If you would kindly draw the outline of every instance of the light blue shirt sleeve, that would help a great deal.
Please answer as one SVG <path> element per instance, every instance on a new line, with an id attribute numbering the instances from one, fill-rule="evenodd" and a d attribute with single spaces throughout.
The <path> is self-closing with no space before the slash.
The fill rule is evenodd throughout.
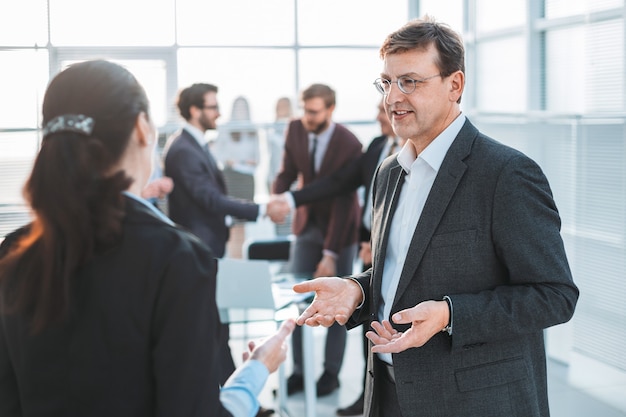
<path id="1" fill-rule="evenodd" d="M 260 406 L 257 398 L 264 386 L 269 375 L 269 371 L 262 362 L 255 360 L 248 360 L 234 372 L 221 389 L 220 394 L 220 400 L 223 406 L 235 417 L 255 417 Z"/>

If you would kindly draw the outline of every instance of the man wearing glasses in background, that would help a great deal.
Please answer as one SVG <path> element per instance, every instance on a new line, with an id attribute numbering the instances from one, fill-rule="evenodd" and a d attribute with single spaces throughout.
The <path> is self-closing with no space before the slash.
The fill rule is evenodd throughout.
<path id="1" fill-rule="evenodd" d="M 193 233 L 209 247 L 215 257 L 220 258 L 225 255 L 225 247 L 229 237 L 229 229 L 232 222 L 231 217 L 253 221 L 267 213 L 273 221 L 282 222 L 285 216 L 275 217 L 274 203 L 270 202 L 267 206 L 233 198 L 228 196 L 223 174 L 209 148 L 205 132 L 216 128 L 216 121 L 220 115 L 217 99 L 218 88 L 213 84 L 197 83 L 182 90 L 179 94 L 177 105 L 181 116 L 186 120 L 181 131 L 169 138 L 164 150 L 164 172 L 173 180 L 174 188 L 168 197 L 169 217 L 176 223 L 185 227 Z M 229 324 L 222 324 L 220 357 L 221 369 L 220 381 L 222 385 L 236 368 L 228 344 L 229 336 Z M 272 411 L 261 408 L 258 416 L 272 415 Z"/>
<path id="2" fill-rule="evenodd" d="M 300 206 L 346 193 L 356 190 L 361 186 L 365 186 L 359 238 L 360 247 L 359 256 L 362 262 L 363 272 L 371 267 L 371 247 L 370 243 L 371 229 L 371 192 L 370 188 L 376 169 L 385 158 L 396 154 L 404 144 L 403 140 L 396 137 L 384 108 L 382 99 L 378 104 L 377 120 L 381 130 L 381 135 L 373 139 L 368 146 L 367 151 L 358 159 L 336 171 L 331 176 L 316 180 L 299 190 L 283 193 L 282 197 L 285 198 L 290 207 Z M 362 393 L 353 403 L 346 407 L 338 409 L 336 413 L 340 416 L 354 416 L 363 414 L 364 392 L 367 370 L 364 369 Z M 366 332 L 370 330 L 368 322 L 362 324 L 364 361 L 366 365 L 368 354 L 368 340 L 365 336 Z"/>
<path id="3" fill-rule="evenodd" d="M 365 417 L 499 417 L 504 416 L 547 417 L 549 413 L 543 329 L 569 320 L 573 315 L 578 295 L 568 264 L 560 232 L 560 218 L 547 180 L 538 165 L 526 156 L 483 135 L 463 116 L 459 105 L 465 84 L 463 43 L 459 35 L 446 26 L 427 17 L 410 22 L 387 37 L 380 50 L 385 65 L 375 86 L 384 96 L 385 108 L 396 134 L 408 141 L 396 158 L 387 158 L 380 167 L 373 182 L 372 235 L 372 269 L 346 278 L 320 278 L 294 286 L 297 292 L 316 291 L 315 300 L 296 321 L 300 324 L 328 326 L 336 322 L 352 326 L 372 319 L 365 401 Z"/>
<path id="4" fill-rule="evenodd" d="M 302 92 L 303 116 L 289 123 L 286 134 L 281 169 L 273 184 L 273 193 L 278 194 L 288 191 L 297 179 L 299 189 L 317 179 L 327 177 L 340 168 L 359 158 L 362 154 L 362 144 L 344 125 L 333 122 L 332 115 L 335 108 L 335 91 L 325 84 L 313 84 Z M 356 192 L 352 191 L 333 198 L 329 198 L 298 207 L 292 225 L 296 237 L 290 256 L 289 267 L 292 272 L 311 274 L 315 277 L 351 273 L 356 255 L 359 226 L 359 205 Z M 339 387 L 338 375 L 343 361 L 347 334 L 345 326 L 336 324 L 329 328 L 326 339 L 324 370 L 316 385 L 318 397 L 329 395 Z M 287 382 L 288 395 L 304 390 L 301 329 L 297 327 L 292 339 L 293 345 L 294 370 Z"/>

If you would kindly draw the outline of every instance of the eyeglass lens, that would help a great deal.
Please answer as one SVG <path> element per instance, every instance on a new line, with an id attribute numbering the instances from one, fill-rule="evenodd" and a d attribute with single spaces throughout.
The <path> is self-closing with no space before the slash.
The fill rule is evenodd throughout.
<path id="1" fill-rule="evenodd" d="M 415 90 L 416 80 L 404 76 L 401 77 L 395 82 L 385 79 L 379 79 L 375 81 L 375 85 L 379 92 L 385 94 L 389 94 L 391 87 L 392 83 L 397 83 L 400 91 L 406 94 L 409 94 Z"/>

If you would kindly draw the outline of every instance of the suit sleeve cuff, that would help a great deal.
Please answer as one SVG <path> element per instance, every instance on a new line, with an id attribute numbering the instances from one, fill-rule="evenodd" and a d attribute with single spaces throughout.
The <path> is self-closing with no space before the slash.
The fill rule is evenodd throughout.
<path id="1" fill-rule="evenodd" d="M 449 296 L 445 296 L 444 295 L 443 300 L 447 302 L 449 310 L 450 315 L 449 324 L 441 330 L 444 332 L 447 332 L 451 337 L 453 330 L 453 306 L 451 298 Z"/>
<path id="2" fill-rule="evenodd" d="M 258 204 L 258 210 L 257 221 L 264 218 L 267 212 L 267 204 L 263 203 L 264 204 Z"/>

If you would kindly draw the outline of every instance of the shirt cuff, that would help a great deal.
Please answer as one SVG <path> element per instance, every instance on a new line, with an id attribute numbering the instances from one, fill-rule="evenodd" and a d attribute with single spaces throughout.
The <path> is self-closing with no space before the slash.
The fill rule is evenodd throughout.
<path id="1" fill-rule="evenodd" d="M 362 301 L 356 308 L 357 310 L 363 307 L 365 300 L 365 293 L 362 286 L 361 285 L 355 278 L 350 277 L 346 278 L 349 279 L 355 282 L 359 287 L 361 291 L 362 297 Z"/>
<path id="2" fill-rule="evenodd" d="M 330 250 L 324 249 L 323 251 L 323 255 L 325 256 L 329 256 L 333 258 L 335 260 L 337 260 L 338 256 L 338 254 Z"/>
<path id="3" fill-rule="evenodd" d="M 269 372 L 266 366 L 261 362 L 257 360 L 248 360 L 232 374 L 221 389 L 220 394 L 220 400 L 223 406 L 234 416 L 244 416 L 255 417 L 260 406 L 257 398 L 265 385 Z"/>
<path id="4" fill-rule="evenodd" d="M 443 300 L 447 302 L 449 310 L 450 316 L 448 325 L 442 329 L 443 332 L 447 332 L 450 336 L 452 335 L 453 327 L 453 306 L 451 298 L 449 296 L 445 296 L 444 295 Z"/>
<path id="5" fill-rule="evenodd" d="M 284 195 L 291 210 L 293 210 L 296 208 L 295 201 L 295 200 L 292 193 L 290 192 L 286 192 L 282 194 Z"/>
<path id="6" fill-rule="evenodd" d="M 258 210 L 257 221 L 263 219 L 265 216 L 267 212 L 267 204 L 263 203 L 264 204 L 258 204 Z"/>

